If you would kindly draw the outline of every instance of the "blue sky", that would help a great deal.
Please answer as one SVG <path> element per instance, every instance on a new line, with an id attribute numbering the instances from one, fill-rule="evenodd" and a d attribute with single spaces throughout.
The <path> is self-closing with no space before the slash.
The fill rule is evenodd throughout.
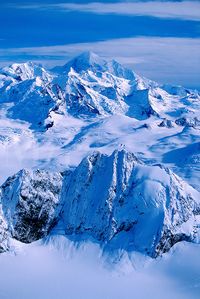
<path id="1" fill-rule="evenodd" d="M 155 80 L 169 83 L 182 84 L 188 87 L 200 88 L 200 1 L 194 1 L 108 1 L 99 2 L 74 0 L 68 1 L 60 0 L 7 1 L 1 0 L 0 5 L 0 64 L 3 65 L 18 61 L 32 60 L 40 62 L 48 66 L 63 64 L 75 54 L 85 50 L 92 50 L 105 57 L 113 57 L 131 67 L 136 71 Z"/>

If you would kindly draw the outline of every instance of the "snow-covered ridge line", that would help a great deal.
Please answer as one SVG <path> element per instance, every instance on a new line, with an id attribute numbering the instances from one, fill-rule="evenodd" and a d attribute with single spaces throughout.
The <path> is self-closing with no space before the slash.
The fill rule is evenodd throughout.
<path id="1" fill-rule="evenodd" d="M 119 150 L 109 156 L 97 152 L 87 157 L 72 171 L 67 171 L 62 174 L 39 170 L 35 171 L 27 171 L 23 170 L 11 177 L 1 186 L 0 208 L 0 229 L 1 233 L 0 246 L 1 251 L 9 250 L 9 239 L 14 238 L 26 244 L 53 234 L 63 234 L 72 240 L 77 241 L 89 239 L 100 244 L 103 249 L 110 252 L 124 250 L 128 252 L 137 251 L 155 257 L 167 251 L 177 242 L 183 241 L 199 242 L 198 224 L 200 212 L 200 194 L 168 169 L 160 165 L 148 166 L 139 161 L 133 154 L 124 150 Z"/>
<path id="2" fill-rule="evenodd" d="M 177 86 L 162 85 L 137 75 L 131 70 L 124 67 L 114 60 L 110 61 L 106 61 L 95 54 L 90 52 L 85 52 L 70 61 L 62 67 L 56 67 L 50 71 L 46 70 L 40 65 L 30 62 L 22 64 L 14 64 L 8 67 L 5 67 L 0 70 L 0 103 L 15 103 L 8 110 L 7 114 L 10 118 L 23 120 L 29 122 L 32 129 L 42 130 L 47 129 L 53 126 L 57 115 L 71 115 L 77 118 L 94 118 L 107 116 L 115 114 L 125 115 L 138 120 L 142 120 L 153 117 L 175 121 L 182 118 L 186 119 L 186 123 L 198 123 L 198 117 L 195 112 L 199 107 L 199 101 L 200 97 L 199 92 L 187 89 Z M 197 121 L 193 121 L 195 117 Z"/>

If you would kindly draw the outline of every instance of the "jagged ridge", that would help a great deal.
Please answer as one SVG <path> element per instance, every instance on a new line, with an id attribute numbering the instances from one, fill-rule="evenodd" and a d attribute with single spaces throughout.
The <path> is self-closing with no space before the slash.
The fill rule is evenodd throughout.
<path id="1" fill-rule="evenodd" d="M 196 215 L 200 215 L 200 208 L 199 193 L 183 181 L 171 171 L 160 165 L 148 166 L 139 161 L 133 154 L 123 150 L 114 152 L 111 156 L 95 153 L 85 158 L 74 171 L 67 171 L 61 175 L 42 171 L 30 172 L 22 171 L 7 180 L 1 188 L 1 201 L 4 215 L 11 236 L 23 242 L 31 242 L 47 235 L 54 225 L 52 233 L 57 234 L 62 233 L 76 241 L 91 239 L 101 245 L 105 250 L 112 251 L 124 250 L 131 251 L 135 250 L 154 257 L 169 250 L 174 244 L 183 240 L 195 242 L 197 238 L 197 220 Z"/>

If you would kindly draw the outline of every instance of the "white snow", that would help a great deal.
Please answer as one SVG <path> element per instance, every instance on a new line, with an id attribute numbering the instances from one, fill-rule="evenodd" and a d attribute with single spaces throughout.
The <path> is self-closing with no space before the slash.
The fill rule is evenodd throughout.
<path id="1" fill-rule="evenodd" d="M 126 164 L 126 173 L 122 173 L 121 189 L 133 175 L 139 183 L 136 189 L 137 199 L 140 193 L 147 199 L 139 201 L 140 207 L 150 211 L 148 221 L 141 221 L 138 225 L 138 239 L 133 241 L 143 248 L 158 225 L 162 223 L 177 233 L 188 235 L 194 233 L 196 243 L 200 240 L 200 221 L 198 215 L 191 215 L 191 202 L 187 202 L 188 206 L 176 204 L 178 196 L 184 198 L 193 197 L 192 204 L 199 202 L 200 156 L 200 93 L 195 90 L 189 90 L 179 86 L 162 85 L 137 75 L 114 61 L 107 62 L 93 53 L 87 52 L 80 55 L 63 66 L 47 71 L 42 66 L 31 63 L 17 64 L 0 69 L 0 183 L 4 182 L 6 178 L 24 168 L 31 172 L 37 169 L 57 172 L 75 168 L 86 156 L 96 151 L 109 155 L 117 149 L 125 149 L 135 155 L 146 164 L 136 164 L 133 173 L 130 164 Z M 116 261 L 106 264 L 115 268 L 114 272 L 106 269 L 101 260 L 96 260 L 101 251 L 93 244 L 82 246 L 74 258 L 66 260 L 62 253 L 69 253 L 68 246 L 74 248 L 72 243 L 54 235 L 46 246 L 40 242 L 25 246 L 16 242 L 12 245 L 15 253 L 19 250 L 16 256 L 10 254 L 0 254 L 0 299 L 61 298 L 79 299 L 92 298 L 148 298 L 198 298 L 200 290 L 198 257 L 199 251 L 199 244 L 187 244 L 183 242 L 174 246 L 170 252 L 153 262 L 136 253 L 126 256 L 114 267 Z M 76 213 L 76 221 L 85 221 L 84 214 L 90 219 L 85 228 L 96 225 L 96 233 L 100 228 L 111 235 L 119 228 L 114 221 L 107 232 L 101 219 L 89 212 L 91 204 L 97 205 L 94 196 L 103 200 L 101 187 L 107 194 L 106 207 L 115 214 L 113 218 L 125 222 L 130 218 L 132 201 L 122 210 L 118 207 L 113 209 L 114 186 L 118 186 L 117 172 L 123 164 L 112 163 L 109 159 L 107 166 L 101 169 L 101 177 L 95 177 L 96 184 L 91 184 L 89 188 L 82 189 L 88 173 L 96 168 L 91 165 L 86 173 L 84 167 L 78 167 L 75 172 L 82 173 L 83 179 L 78 175 L 77 184 L 71 187 L 68 203 L 81 191 L 81 205 L 74 205 L 69 215 L 73 221 Z M 1 241 L 5 249 L 7 245 L 7 226 L 4 211 L 0 211 Z M 126 235 L 122 234 L 112 245 L 122 244 L 126 245 Z M 148 166 L 156 163 L 162 163 L 171 168 L 175 174 L 159 166 Z M 168 188 L 171 192 L 171 207 L 167 209 L 169 202 L 164 191 Z M 120 266 L 126 274 L 117 272 Z M 180 211 L 176 214 L 172 213 L 176 207 Z M 179 225 L 175 228 L 170 226 L 173 222 Z M 53 246 L 65 248 L 57 251 Z M 161 216 L 164 210 L 165 214 L 164 222 Z M 63 227 L 59 224 L 58 228 L 63 231 Z M 141 270 L 141 264 L 146 266 Z"/>

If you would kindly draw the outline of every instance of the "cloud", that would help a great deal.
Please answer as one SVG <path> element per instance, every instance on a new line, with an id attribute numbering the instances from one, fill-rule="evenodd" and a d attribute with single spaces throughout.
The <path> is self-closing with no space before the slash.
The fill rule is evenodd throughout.
<path id="1" fill-rule="evenodd" d="M 72 244 L 67 247 L 63 241 L 58 238 L 60 248 L 56 249 L 52 243 L 46 246 L 42 246 L 37 242 L 25 246 L 18 243 L 18 251 L 17 255 L 5 254 L 0 254 L 0 299 L 46 299 L 56 299 L 54 298 L 64 299 L 68 298 L 73 299 L 128 299 L 137 298 L 144 299 L 148 298 L 161 299 L 187 299 L 185 298 L 195 299 L 199 298 L 199 292 L 200 288 L 199 281 L 200 266 L 199 257 L 199 246 L 196 244 L 180 244 L 176 245 L 176 250 L 173 250 L 162 258 L 152 261 L 134 253 L 131 258 L 134 268 L 131 267 L 130 260 L 126 258 L 119 264 L 117 270 L 115 265 L 105 268 L 101 259 L 99 250 L 93 244 L 88 244 L 78 250 L 74 248 L 72 254 L 69 252 Z"/>
<path id="2" fill-rule="evenodd" d="M 71 44 L 59 46 L 25 48 L 7 49 L 0 49 L 0 57 L 1 65 L 5 65 L 12 61 L 34 60 L 43 63 L 47 66 L 52 66 L 65 63 L 74 56 L 79 53 L 86 50 L 91 50 L 104 57 L 109 59 L 114 58 L 120 62 L 132 68 L 141 75 L 148 77 L 151 79 L 167 83 L 183 85 L 187 87 L 200 88 L 199 77 L 200 79 L 200 39 L 184 38 L 162 38 L 139 37 L 133 38 L 117 39 L 99 42 Z"/>
<path id="3" fill-rule="evenodd" d="M 200 21 L 200 2 L 196 1 L 183 1 L 179 2 L 177 1 L 173 2 L 169 1 L 149 1 L 145 2 L 138 1 L 134 2 L 126 2 L 108 3 L 96 2 L 80 4 L 76 3 L 69 3 L 47 4 L 39 4 L 16 6 L 16 8 L 31 9 L 58 9 L 63 10 L 68 12 L 72 11 L 83 12 L 87 12 L 97 14 L 112 14 L 134 16 L 146 16 L 162 18 L 171 18 L 189 20 L 193 20 Z"/>

